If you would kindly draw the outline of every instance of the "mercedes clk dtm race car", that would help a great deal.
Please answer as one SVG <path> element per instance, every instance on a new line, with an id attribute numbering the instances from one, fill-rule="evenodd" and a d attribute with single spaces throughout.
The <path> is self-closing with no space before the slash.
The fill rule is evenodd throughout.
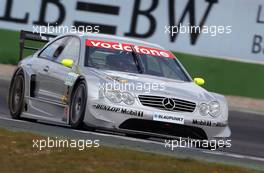
<path id="1" fill-rule="evenodd" d="M 57 37 L 49 35 L 41 35 L 21 30 L 20 41 L 20 56 L 21 60 L 11 82 L 9 94 L 9 107 L 12 118 L 27 118 L 68 124 L 74 128 L 80 128 L 84 125 L 94 129 L 111 130 L 133 135 L 141 135 L 161 137 L 182 137 L 196 139 L 204 139 L 227 138 L 231 134 L 228 124 L 228 107 L 224 96 L 209 92 L 199 86 L 204 83 L 203 78 L 197 78 L 193 80 L 175 56 L 169 51 L 158 45 L 132 39 L 107 35 L 90 33 L 84 34 L 63 34 Z M 43 48 L 39 49 L 25 45 L 28 40 L 34 41 L 47 42 Z M 24 59 L 22 57 L 25 49 L 37 50 L 34 54 Z"/>

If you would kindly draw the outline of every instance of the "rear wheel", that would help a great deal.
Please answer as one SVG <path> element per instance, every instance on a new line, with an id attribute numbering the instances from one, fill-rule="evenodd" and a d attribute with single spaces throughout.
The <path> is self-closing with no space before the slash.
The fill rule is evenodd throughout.
<path id="1" fill-rule="evenodd" d="M 24 100 L 25 84 L 24 80 L 24 76 L 22 72 L 17 72 L 19 73 L 14 76 L 10 86 L 9 95 L 9 99 L 8 103 L 11 116 L 14 119 L 19 119 L 21 114 L 23 110 Z"/>
<path id="2" fill-rule="evenodd" d="M 83 126 L 83 121 L 85 114 L 86 105 L 87 99 L 87 95 L 86 86 L 84 81 L 80 81 L 79 83 L 73 92 L 73 93 L 70 106 L 70 114 L 69 118 L 70 124 L 73 128 L 82 128 Z"/>

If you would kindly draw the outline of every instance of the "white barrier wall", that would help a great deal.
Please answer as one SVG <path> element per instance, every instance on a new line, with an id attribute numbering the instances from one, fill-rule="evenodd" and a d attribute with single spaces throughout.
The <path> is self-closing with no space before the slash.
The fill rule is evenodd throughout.
<path id="1" fill-rule="evenodd" d="M 95 26 L 99 25 L 100 32 L 137 38 L 159 44 L 168 49 L 181 52 L 218 57 L 233 58 L 238 60 L 247 61 L 264 62 L 264 1 L 260 0 L 159 0 L 75 0 L 0 0 L 0 28 L 16 30 L 26 29 L 27 30 L 33 30 L 33 25 L 47 25 L 47 23 L 69 26 L 88 25 Z M 168 32 L 169 26 L 178 26 L 180 22 L 182 26 L 203 26 L 204 32 L 200 33 L 179 33 L 172 37 Z M 219 30 L 215 33 L 215 29 Z"/>

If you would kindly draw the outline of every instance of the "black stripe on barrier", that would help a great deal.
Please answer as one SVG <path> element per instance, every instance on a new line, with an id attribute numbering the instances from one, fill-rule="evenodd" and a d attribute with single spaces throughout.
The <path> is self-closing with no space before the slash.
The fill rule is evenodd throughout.
<path id="1" fill-rule="evenodd" d="M 120 8 L 118 6 L 114 6 L 98 4 L 85 2 L 78 2 L 77 5 L 77 10 L 83 11 L 87 11 L 91 12 L 107 14 L 114 15 L 118 15 L 119 13 Z"/>

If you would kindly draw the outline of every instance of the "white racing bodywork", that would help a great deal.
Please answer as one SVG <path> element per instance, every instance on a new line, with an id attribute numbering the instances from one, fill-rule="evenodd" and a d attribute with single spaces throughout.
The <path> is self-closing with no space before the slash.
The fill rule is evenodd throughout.
<path id="1" fill-rule="evenodd" d="M 85 80 L 87 88 L 87 100 L 85 117 L 83 121 L 86 125 L 98 128 L 117 130 L 123 131 L 129 133 L 140 133 L 154 135 L 175 136 L 171 133 L 164 133 L 173 128 L 183 130 L 182 133 L 186 133 L 190 128 L 201 139 L 226 138 L 230 137 L 231 133 L 228 124 L 228 107 L 224 96 L 214 93 L 209 92 L 197 85 L 191 80 L 187 82 L 183 81 L 150 75 L 142 74 L 137 74 L 107 70 L 102 70 L 90 67 L 85 67 L 83 63 L 85 58 L 85 41 L 88 39 L 94 39 L 125 43 L 161 49 L 164 49 L 159 46 L 141 41 L 118 37 L 98 34 L 76 35 L 67 34 L 56 38 L 46 45 L 42 50 L 58 39 L 64 37 L 77 37 L 80 41 L 80 56 L 75 65 L 71 68 L 64 67 L 63 65 L 38 57 L 41 50 L 29 57 L 21 61 L 18 69 L 23 71 L 25 78 L 25 108 L 21 116 L 26 117 L 62 123 L 69 123 L 69 107 L 71 95 L 75 85 L 79 78 Z M 114 103 L 110 101 L 104 96 L 104 92 L 101 86 L 102 83 L 110 83 L 116 81 L 116 79 L 130 83 L 163 83 L 165 87 L 161 90 L 148 92 L 140 91 L 129 91 L 135 98 L 135 102 L 132 106 L 124 103 Z M 162 98 L 162 104 L 164 100 L 171 101 L 171 99 L 178 99 L 194 105 L 194 110 L 189 112 L 183 111 L 176 111 L 165 108 L 159 108 L 143 105 L 138 97 L 149 97 L 147 96 Z M 220 113 L 216 118 L 209 115 L 204 116 L 200 114 L 199 109 L 202 103 L 209 103 L 216 100 L 220 105 Z M 124 128 L 124 123 L 132 118 L 134 122 L 129 124 L 130 128 L 135 123 L 135 129 Z M 149 123 L 153 125 L 147 127 L 158 127 L 156 128 L 143 130 L 145 124 Z M 181 136 L 178 130 L 176 136 Z M 190 77 L 181 65 L 185 73 Z M 139 123 L 142 119 L 144 123 Z"/>
<path id="2" fill-rule="evenodd" d="M 117 128 L 126 120 L 130 118 L 134 118 L 150 120 L 154 121 L 154 116 L 157 114 L 178 117 L 184 118 L 184 122 L 174 121 L 178 124 L 183 124 L 189 126 L 195 126 L 203 129 L 209 139 L 218 138 L 225 138 L 230 137 L 231 133 L 228 124 L 228 106 L 225 97 L 221 95 L 214 93 L 209 92 L 202 88 L 198 86 L 193 82 L 184 82 L 161 78 L 159 77 L 153 77 L 152 81 L 159 82 L 165 82 L 166 86 L 164 91 L 152 91 L 146 95 L 162 96 L 168 98 L 176 98 L 190 101 L 195 102 L 197 106 L 193 112 L 175 112 L 163 110 L 154 109 L 151 107 L 143 106 L 140 102 L 137 96 L 143 94 L 142 92 L 135 93 L 137 99 L 133 106 L 129 106 L 123 103 L 117 104 L 112 103 L 104 97 L 100 97 L 98 85 L 93 85 L 93 83 L 100 83 L 100 80 L 110 74 L 116 76 L 120 76 L 120 72 L 117 73 L 113 72 L 103 72 L 99 70 L 93 69 L 89 69 L 91 70 L 86 70 L 87 76 L 94 76 L 92 79 L 87 77 L 87 81 L 95 80 L 92 82 L 87 82 L 88 88 L 92 88 L 88 94 L 89 96 L 87 104 L 87 115 L 84 121 L 88 124 L 91 124 L 91 122 L 97 122 L 92 125 L 101 126 L 109 128 Z M 203 116 L 199 114 L 199 107 L 200 103 L 208 103 L 217 99 L 221 105 L 221 114 L 216 118 L 209 116 Z M 139 117 L 134 115 L 128 115 L 117 112 L 108 111 L 97 109 L 93 105 L 100 105 L 109 106 L 113 108 L 124 108 L 130 110 L 143 112 L 143 117 Z M 122 73 L 122 79 L 137 83 L 138 82 L 149 82 L 151 77 L 148 75 L 142 75 L 128 74 Z M 198 120 L 198 123 L 194 124 L 193 121 Z M 133 79 L 131 81 L 131 75 Z M 212 124 L 208 124 L 209 121 Z M 98 78 L 95 76 L 100 76 Z"/>

